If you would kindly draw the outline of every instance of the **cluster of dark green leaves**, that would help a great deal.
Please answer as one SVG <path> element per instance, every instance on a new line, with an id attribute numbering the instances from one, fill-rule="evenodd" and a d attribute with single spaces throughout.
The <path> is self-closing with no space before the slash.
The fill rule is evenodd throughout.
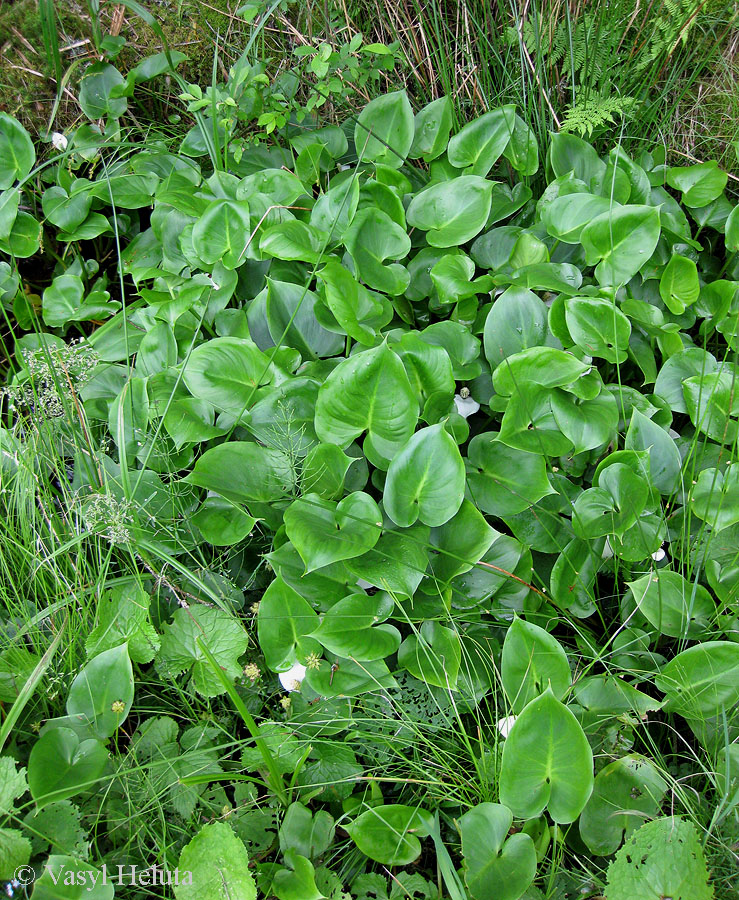
<path id="1" fill-rule="evenodd" d="M 227 167 L 201 167 L 192 151 L 209 127 L 198 123 L 180 155 L 157 143 L 133 150 L 90 149 L 88 125 L 69 135 L 66 152 L 33 172 L 34 146 L 14 119 L 0 117 L 0 242 L 4 303 L 27 328 L 38 321 L 33 304 L 19 289 L 27 259 L 51 244 L 57 262 L 38 309 L 45 330 L 17 339 L 18 384 L 34 380 L 26 352 L 58 347 L 76 332 L 98 361 L 59 427 L 88 529 L 167 561 L 177 572 L 226 552 L 238 574 L 260 548 L 273 574 L 259 603 L 255 633 L 264 665 L 292 692 L 284 719 L 254 725 L 242 758 L 247 776 L 260 770 L 283 807 L 276 858 L 257 867 L 263 891 L 284 900 L 339 896 L 340 881 L 314 869 L 341 826 L 364 856 L 387 867 L 414 863 L 431 837 L 450 893 L 479 900 L 541 896 L 531 884 L 559 842 L 596 860 L 612 855 L 643 819 L 658 816 L 669 785 L 657 759 L 645 755 L 667 720 L 690 727 L 697 751 L 723 766 L 723 821 L 735 816 L 739 647 L 736 610 L 739 481 L 736 477 L 739 214 L 725 194 L 727 177 L 713 164 L 671 168 L 656 154 L 633 160 L 617 147 L 603 158 L 579 137 L 555 133 L 543 159 L 531 130 L 511 106 L 490 111 L 453 134 L 449 99 L 436 100 L 415 115 L 403 90 L 375 98 L 348 126 L 284 132 L 284 142 L 226 153 Z M 29 759 L 29 786 L 36 804 L 64 801 L 105 775 L 107 745 L 135 700 L 132 661 L 207 698 L 236 691 L 247 649 L 243 594 L 209 589 L 206 604 L 186 604 L 153 628 L 144 598 L 109 597 L 88 645 L 91 659 L 71 686 L 66 717 L 46 723 Z M 364 767 L 342 745 L 357 705 L 398 690 L 404 677 L 420 682 L 485 731 L 497 802 L 436 811 L 420 794 L 356 782 Z M 126 759 L 144 759 L 155 732 L 161 759 L 156 782 L 182 817 L 191 816 L 204 793 L 180 781 L 195 770 L 204 785 L 222 775 L 211 734 L 160 718 L 141 724 Z M 111 817 L 147 786 L 118 777 L 110 794 Z M 19 442 L 37 408 L 12 408 L 4 442 Z M 616 858 L 610 899 L 619 900 L 652 870 L 625 875 Z M 681 889 L 706 892 L 706 868 L 693 862 Z M 100 266 L 108 248 L 121 248 L 119 273 Z M 458 875 L 444 846 L 461 840 L 462 867 Z M 83 429 L 85 444 L 68 439 L 73 428 Z M 321 750 L 301 743 L 321 733 Z"/>

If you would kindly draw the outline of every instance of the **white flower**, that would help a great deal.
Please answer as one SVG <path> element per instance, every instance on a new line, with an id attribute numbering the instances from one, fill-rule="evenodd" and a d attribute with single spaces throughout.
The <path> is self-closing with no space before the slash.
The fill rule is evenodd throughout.
<path id="1" fill-rule="evenodd" d="M 299 691 L 307 670 L 305 666 L 299 663 L 295 663 L 288 671 L 279 674 L 279 680 L 285 690 L 289 692 Z"/>
<path id="2" fill-rule="evenodd" d="M 499 720 L 496 724 L 496 727 L 504 738 L 508 736 L 518 716 L 509 716 Z"/>
<path id="3" fill-rule="evenodd" d="M 454 399 L 454 403 L 458 414 L 466 419 L 466 418 L 475 413 L 480 409 L 480 404 L 470 396 L 466 397 L 463 397 L 459 394 L 455 394 Z"/>
<path id="4" fill-rule="evenodd" d="M 666 552 L 662 546 L 656 552 L 651 555 L 651 557 L 654 561 L 659 562 L 663 560 L 666 556 Z"/>
<path id="5" fill-rule="evenodd" d="M 57 132 L 52 133 L 51 141 L 52 145 L 55 150 L 62 152 L 66 150 L 68 145 L 68 141 L 66 137 L 63 133 Z"/>
<path id="6" fill-rule="evenodd" d="M 364 579 L 359 578 L 357 582 L 357 586 L 364 590 L 375 587 L 369 582 Z"/>
<path id="7" fill-rule="evenodd" d="M 606 538 L 602 553 L 602 559 L 608 559 L 613 557 L 614 553 L 608 537 Z"/>

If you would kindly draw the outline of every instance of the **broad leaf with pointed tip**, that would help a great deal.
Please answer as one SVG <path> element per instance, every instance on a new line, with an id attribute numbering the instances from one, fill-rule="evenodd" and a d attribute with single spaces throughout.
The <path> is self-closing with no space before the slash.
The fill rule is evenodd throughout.
<path id="1" fill-rule="evenodd" d="M 318 392 L 315 413 L 316 433 L 321 440 L 347 447 L 366 430 L 372 438 L 374 446 L 390 458 L 409 440 L 418 419 L 418 402 L 403 365 L 399 358 L 383 343 L 379 347 L 357 353 L 340 362 L 328 376 Z"/>
<path id="2" fill-rule="evenodd" d="M 456 443 L 441 423 L 417 431 L 390 464 L 383 499 L 386 511 L 392 520 L 401 527 L 407 527 L 418 521 L 431 526 L 443 525 L 457 512 L 464 498 L 465 476 L 464 465 Z"/>
<path id="3" fill-rule="evenodd" d="M 464 175 L 454 179 L 436 184 L 415 195 L 407 210 L 408 225 L 426 232 L 426 239 L 431 246 L 443 248 L 457 246 L 471 240 L 484 228 L 490 212 L 493 182 L 475 175 Z"/>
<path id="4" fill-rule="evenodd" d="M 602 358 L 612 363 L 622 363 L 627 359 L 631 329 L 631 323 L 625 314 L 612 302 L 598 298 L 572 297 L 565 300 L 565 317 L 568 331 L 577 345 L 588 355 Z"/>
<path id="5" fill-rule="evenodd" d="M 310 633 L 311 637 L 332 653 L 344 658 L 349 658 L 362 662 L 382 659 L 396 652 L 401 642 L 400 632 L 393 625 L 381 624 L 394 609 L 394 603 L 388 595 L 380 593 L 370 597 L 362 593 L 350 595 L 332 606 L 324 616 L 319 626 Z"/>
<path id="6" fill-rule="evenodd" d="M 587 803 L 593 788 L 593 755 L 584 732 L 572 712 L 555 697 L 550 689 L 528 704 L 517 718 L 504 744 L 500 776 L 500 799 L 517 817 L 526 819 L 539 816 L 546 807 L 555 823 L 566 824 L 575 821 Z"/>
<path id="7" fill-rule="evenodd" d="M 486 176 L 509 144 L 515 128 L 515 106 L 507 105 L 486 113 L 464 126 L 449 142 L 447 154 L 450 163 L 457 168 L 462 168 L 471 175 Z"/>
<path id="8" fill-rule="evenodd" d="M 210 265 L 221 262 L 226 269 L 234 269 L 246 262 L 246 253 L 251 237 L 249 206 L 245 201 L 236 201 L 225 199 L 219 199 L 212 202 L 203 215 L 195 222 L 192 232 L 192 243 L 196 254 L 206 263 Z"/>
<path id="9" fill-rule="evenodd" d="M 264 593 L 260 602 L 257 620 L 257 631 L 259 644 L 264 655 L 267 666 L 274 671 L 281 672 L 288 671 L 298 658 L 303 659 L 316 648 L 316 642 L 308 637 L 315 629 L 319 622 L 318 616 L 306 600 L 288 585 L 278 574 Z"/>
<path id="10" fill-rule="evenodd" d="M 642 824 L 643 819 L 658 815 L 662 799 L 667 791 L 667 783 L 647 757 L 629 755 L 613 761 L 603 768 L 595 779 L 593 793 L 579 819 L 580 836 L 594 855 L 605 856 L 613 854 L 625 839 Z"/>
<path id="11" fill-rule="evenodd" d="M 354 263 L 357 276 L 371 288 L 395 296 L 403 293 L 409 284 L 410 277 L 407 269 L 397 261 L 386 265 L 385 260 L 401 260 L 407 256 L 411 248 L 411 242 L 406 232 L 383 211 L 374 207 L 368 207 L 358 211 L 344 236 L 344 243 Z"/>
<path id="12" fill-rule="evenodd" d="M 596 264 L 595 277 L 601 285 L 617 287 L 629 281 L 651 258 L 660 236 L 660 215 L 657 207 L 639 205 L 628 205 L 616 209 L 608 210 L 590 221 L 579 237 L 585 250 L 588 264 Z"/>
<path id="13" fill-rule="evenodd" d="M 199 345 L 192 351 L 184 368 L 183 379 L 185 386 L 195 398 L 209 402 L 218 409 L 237 417 L 247 409 L 260 383 L 267 378 L 268 359 L 251 340 L 233 337 L 218 337 Z"/>
<path id="14" fill-rule="evenodd" d="M 459 636 L 456 631 L 431 620 L 426 620 L 418 631 L 408 636 L 401 645 L 398 651 L 398 664 L 409 671 L 413 676 L 430 685 L 452 690 L 456 688 L 461 662 L 461 644 Z"/>
<path id="15" fill-rule="evenodd" d="M 382 525 L 382 517 L 375 501 L 366 493 L 354 491 L 337 504 L 323 499 L 315 494 L 308 494 L 294 501 L 284 513 L 286 533 L 305 563 L 307 573 L 334 562 L 360 556 L 372 548 L 378 541 Z"/>
<path id="16" fill-rule="evenodd" d="M 447 147 L 452 125 L 452 101 L 447 95 L 431 102 L 425 106 L 415 115 L 414 124 L 414 139 L 408 155 L 411 159 L 423 158 L 427 163 L 441 155 Z"/>
<path id="17" fill-rule="evenodd" d="M 555 492 L 548 480 L 545 460 L 542 455 L 513 448 L 497 440 L 498 434 L 490 432 L 476 435 L 468 446 L 468 465 L 467 484 L 476 504 L 486 513 L 500 517 L 518 514 L 539 501 L 542 497 Z"/>
<path id="18" fill-rule="evenodd" d="M 31 750 L 28 767 L 28 776 L 30 791 L 38 808 L 68 798 L 86 790 L 93 790 L 105 767 L 109 753 L 101 740 L 91 739 L 81 740 L 72 728 L 56 727 L 48 730 L 35 741 Z"/>
<path id="19" fill-rule="evenodd" d="M 400 530 L 394 528 L 383 533 L 373 548 L 366 553 L 347 562 L 349 570 L 372 585 L 390 593 L 412 597 L 425 574 L 428 563 L 428 548 L 429 528 L 421 524 L 415 524 L 409 528 Z"/>
<path id="20" fill-rule="evenodd" d="M 429 835 L 432 825 L 432 817 L 426 810 L 413 806 L 404 806 L 397 803 L 370 807 L 350 824 L 344 827 L 361 852 L 371 859 L 384 865 L 395 866 L 408 865 L 416 860 L 421 852 L 421 844 L 419 838 Z"/>
<path id="21" fill-rule="evenodd" d="M 719 715 L 722 710 L 731 711 L 739 701 L 739 644 L 729 641 L 705 641 L 681 652 L 663 667 L 655 679 L 656 686 L 667 695 L 666 709 L 677 712 L 687 718 L 704 717 Z"/>
<path id="22" fill-rule="evenodd" d="M 529 702 L 549 688 L 557 699 L 561 699 L 569 688 L 571 680 L 570 667 L 564 650 L 557 640 L 541 627 L 516 617 L 506 633 L 501 660 L 501 676 L 503 685 L 515 714 L 521 712 Z"/>
<path id="23" fill-rule="evenodd" d="M 357 156 L 361 161 L 379 163 L 396 169 L 401 167 L 409 153 L 414 137 L 414 116 L 405 89 L 379 96 L 366 105 L 357 118 L 354 133 L 355 148 Z"/>
<path id="24" fill-rule="evenodd" d="M 706 588 L 701 585 L 687 581 L 681 574 L 665 569 L 660 569 L 629 582 L 628 586 L 637 607 L 650 623 L 662 633 L 672 637 L 686 638 L 699 636 L 706 630 L 716 610 L 715 604 Z"/>

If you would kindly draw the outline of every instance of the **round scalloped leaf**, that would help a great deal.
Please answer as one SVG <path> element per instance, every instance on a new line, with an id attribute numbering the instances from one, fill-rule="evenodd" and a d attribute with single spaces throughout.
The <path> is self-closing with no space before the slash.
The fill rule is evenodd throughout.
<path id="1" fill-rule="evenodd" d="M 595 855 L 606 856 L 614 853 L 625 839 L 642 824 L 645 818 L 654 817 L 659 813 L 661 801 L 667 790 L 667 783 L 650 760 L 645 757 L 634 755 L 617 759 L 603 768 L 596 777 L 592 795 L 579 819 L 580 835 L 587 846 Z"/>
<path id="2" fill-rule="evenodd" d="M 694 825 L 675 817 L 670 816 L 653 820 L 641 826 L 627 841 L 608 868 L 607 887 L 607 900 L 667 900 L 712 900 L 714 892 L 708 881 L 708 873 L 700 839 Z"/>

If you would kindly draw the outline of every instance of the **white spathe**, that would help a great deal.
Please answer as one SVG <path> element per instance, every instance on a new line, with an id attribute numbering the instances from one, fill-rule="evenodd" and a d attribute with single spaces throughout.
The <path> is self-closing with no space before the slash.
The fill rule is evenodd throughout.
<path id="1" fill-rule="evenodd" d="M 279 674 L 279 680 L 285 690 L 289 692 L 300 691 L 302 681 L 305 677 L 307 670 L 305 666 L 299 663 L 295 663 L 288 671 Z"/>
<path id="2" fill-rule="evenodd" d="M 466 418 L 475 413 L 480 409 L 480 404 L 470 396 L 466 397 L 463 397 L 459 394 L 454 394 L 454 403 L 458 414 L 466 419 Z"/>
<path id="3" fill-rule="evenodd" d="M 68 141 L 66 137 L 63 133 L 58 132 L 54 132 L 51 137 L 51 143 L 54 149 L 62 152 L 66 150 L 68 145 Z"/>
<path id="4" fill-rule="evenodd" d="M 501 719 L 496 723 L 496 727 L 504 738 L 507 738 L 518 716 L 513 715 Z"/>

